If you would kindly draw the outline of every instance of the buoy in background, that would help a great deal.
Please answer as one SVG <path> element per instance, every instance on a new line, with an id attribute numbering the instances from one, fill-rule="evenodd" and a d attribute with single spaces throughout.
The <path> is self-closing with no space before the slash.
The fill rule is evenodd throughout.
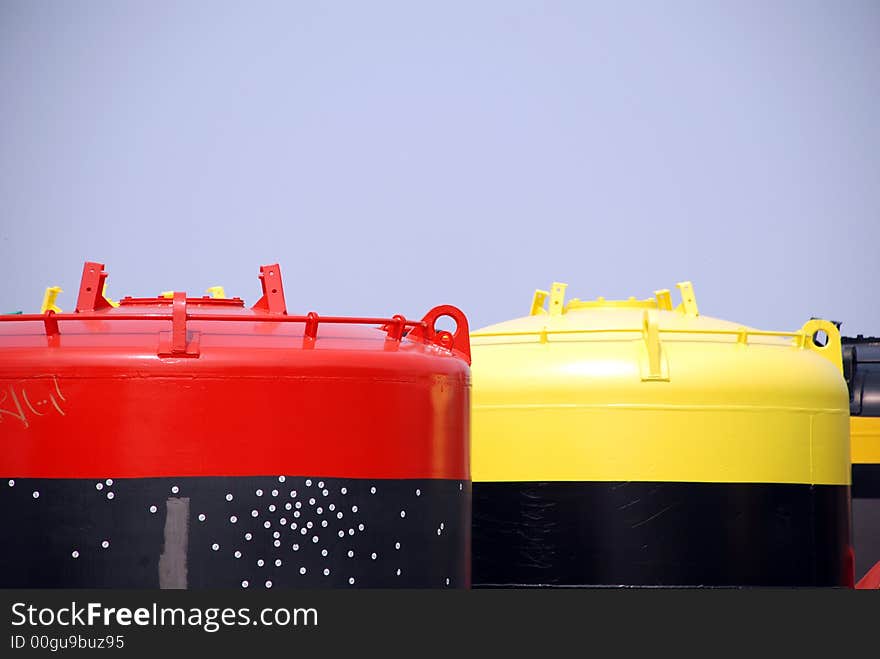
<path id="1" fill-rule="evenodd" d="M 700 315 L 691 283 L 680 283 L 681 303 L 673 308 L 670 290 L 660 290 L 650 299 L 565 301 L 565 283 L 536 293 L 528 316 L 480 329 L 472 334 L 473 382 L 472 470 L 474 493 L 473 586 L 853 586 L 853 556 L 850 544 L 850 456 L 847 390 L 841 371 L 840 336 L 829 321 L 811 320 L 795 332 L 762 331 Z M 822 345 L 815 337 L 823 332 L 828 338 Z"/>

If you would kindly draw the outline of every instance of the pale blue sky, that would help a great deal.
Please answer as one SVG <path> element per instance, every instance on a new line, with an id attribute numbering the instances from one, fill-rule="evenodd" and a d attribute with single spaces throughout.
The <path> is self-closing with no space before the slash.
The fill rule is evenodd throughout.
<path id="1" fill-rule="evenodd" d="M 0 0 L 0 311 L 37 310 L 45 285 L 62 285 L 61 308 L 72 311 L 83 260 L 107 263 L 111 295 L 154 295 L 171 287 L 199 294 L 215 283 L 253 303 L 259 295 L 258 265 L 281 262 L 290 312 L 421 315 L 436 303 L 458 304 L 477 327 L 527 313 L 532 291 L 565 280 L 573 297 L 645 295 L 691 278 L 703 313 L 769 329 L 796 329 L 813 314 L 843 321 L 844 333 L 880 333 L 878 285 L 880 233 L 880 5 L 875 1 L 669 2 L 132 2 Z"/>

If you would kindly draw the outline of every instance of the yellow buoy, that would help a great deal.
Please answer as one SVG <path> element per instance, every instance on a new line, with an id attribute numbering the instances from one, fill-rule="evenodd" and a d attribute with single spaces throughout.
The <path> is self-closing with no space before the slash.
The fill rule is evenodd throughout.
<path id="1" fill-rule="evenodd" d="M 565 283 L 535 293 L 529 315 L 478 330 L 471 335 L 473 366 L 472 472 L 474 484 L 474 585 L 527 585 L 846 585 L 852 578 L 848 512 L 850 467 L 847 387 L 841 373 L 840 336 L 833 323 L 813 319 L 795 332 L 767 332 L 700 315 L 691 283 L 680 283 L 681 303 L 673 308 L 670 290 L 659 290 L 649 299 L 565 301 Z M 814 339 L 818 332 L 829 337 L 823 346 Z"/>

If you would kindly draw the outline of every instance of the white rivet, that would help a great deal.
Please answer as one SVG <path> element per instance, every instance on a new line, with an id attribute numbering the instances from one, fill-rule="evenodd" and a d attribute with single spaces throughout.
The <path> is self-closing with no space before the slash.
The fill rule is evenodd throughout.
<path id="1" fill-rule="evenodd" d="M 326 489 L 325 488 L 322 492 L 322 495 L 326 497 L 327 496 L 329 495 L 329 491 Z"/>
<path id="2" fill-rule="evenodd" d="M 113 481 L 112 479 L 108 479 L 105 481 L 107 486 L 111 486 L 113 485 Z"/>
<path id="3" fill-rule="evenodd" d="M 450 579 L 448 578 L 446 578 L 445 582 L 447 586 L 450 585 Z"/>
<path id="4" fill-rule="evenodd" d="M 400 513 L 400 517 L 405 519 L 406 513 L 403 509 Z"/>
<path id="5" fill-rule="evenodd" d="M 179 487 L 175 485 L 171 487 L 171 493 L 176 494 L 179 492 Z"/>
<path id="6" fill-rule="evenodd" d="M 287 524 L 287 519 L 283 517 L 279 519 L 279 523 L 283 526 Z"/>
<path id="7" fill-rule="evenodd" d="M 246 580 L 245 580 L 241 582 L 241 584 L 243 588 L 247 588 L 249 586 L 249 582 Z"/>
<path id="8" fill-rule="evenodd" d="M 285 509 L 289 511 L 290 510 L 292 509 L 292 504 L 288 502 L 288 503 L 285 504 Z"/>
<path id="9" fill-rule="evenodd" d="M 350 578 L 349 579 L 349 584 L 353 584 L 352 585 L 355 583 L 355 579 L 352 577 Z"/>
<path id="10" fill-rule="evenodd" d="M 276 547 L 280 547 L 281 545 L 281 541 L 279 540 L 275 540 L 273 543 L 274 546 Z"/>
<path id="11" fill-rule="evenodd" d="M 295 530 L 298 526 L 296 522 L 292 522 L 290 526 L 290 528 L 291 530 Z"/>
<path id="12" fill-rule="evenodd" d="M 227 493 L 225 497 L 227 501 L 231 502 L 233 500 L 233 496 L 231 493 Z"/>
<path id="13" fill-rule="evenodd" d="M 294 511 L 293 514 L 294 518 L 299 518 L 301 515 L 302 514 L 298 511 Z"/>
<path id="14" fill-rule="evenodd" d="M 313 527 L 313 523 L 312 521 L 308 521 L 306 525 L 307 528 L 310 529 Z"/>
<path id="15" fill-rule="evenodd" d="M 340 510 L 340 512 L 337 512 L 337 517 L 338 519 L 342 519 L 343 518 L 343 514 Z"/>
<path id="16" fill-rule="evenodd" d="M 106 495 L 108 500 L 112 500 L 114 497 L 115 496 L 113 492 L 111 491 L 106 493 L 108 494 Z"/>
<path id="17" fill-rule="evenodd" d="M 236 551 L 234 552 L 234 556 L 236 559 L 240 559 L 242 555 L 240 551 Z"/>
<path id="18" fill-rule="evenodd" d="M 366 526 L 362 523 L 358 525 L 358 530 L 360 531 L 364 531 L 365 527 Z"/>
<path id="19" fill-rule="evenodd" d="M 278 480 L 280 483 L 284 483 L 286 479 L 286 477 L 282 475 L 278 477 Z"/>
<path id="20" fill-rule="evenodd" d="M 258 559 L 256 563 L 258 567 L 263 567 L 265 563 L 263 559 Z"/>
<path id="21" fill-rule="evenodd" d="M 347 489 L 346 487 L 342 487 L 340 491 L 342 495 L 346 495 L 347 493 Z"/>
<path id="22" fill-rule="evenodd" d="M 329 525 L 328 524 L 327 520 L 322 520 L 321 525 L 324 529 L 325 528 Z"/>
<path id="23" fill-rule="evenodd" d="M 323 481 L 319 481 L 317 485 L 318 488 L 320 489 L 324 488 L 324 483 Z"/>
<path id="24" fill-rule="evenodd" d="M 298 551 L 299 550 L 299 546 L 298 544 L 294 544 L 293 543 L 292 548 L 294 551 Z"/>
<path id="25" fill-rule="evenodd" d="M 215 543 L 213 544 L 212 545 L 212 550 L 215 551 L 219 550 L 220 546 L 219 544 Z"/>
<path id="26" fill-rule="evenodd" d="M 278 495 L 278 491 L 277 489 L 273 489 L 271 493 L 271 494 L 273 497 L 277 497 Z"/>
<path id="27" fill-rule="evenodd" d="M 358 511 L 358 507 L 357 505 L 353 505 L 351 509 L 353 513 L 357 513 Z"/>
<path id="28" fill-rule="evenodd" d="M 236 523 L 238 519 L 237 516 L 233 515 L 234 516 L 230 516 L 229 521 L 234 524 L 235 523 Z"/>
<path id="29" fill-rule="evenodd" d="M 198 516 L 198 520 L 201 522 L 203 522 L 206 520 L 206 516 L 203 514 L 199 514 Z"/>
<path id="30" fill-rule="evenodd" d="M 79 557 L 79 552 L 76 550 L 74 550 L 71 554 L 72 558 L 76 559 L 77 558 Z"/>
<path id="31" fill-rule="evenodd" d="M 421 492 L 420 489 L 416 489 L 415 492 L 416 496 L 420 496 Z"/>
<path id="32" fill-rule="evenodd" d="M 323 549 L 321 553 L 323 557 L 326 557 L 328 555 L 328 551 L 327 549 Z"/>
<path id="33" fill-rule="evenodd" d="M 253 535 L 249 532 L 247 533 L 246 533 L 244 537 L 248 541 L 252 540 Z"/>
<path id="34" fill-rule="evenodd" d="M 442 532 L 441 529 L 438 528 L 437 531 L 437 535 L 440 536 Z"/>
<path id="35" fill-rule="evenodd" d="M 341 529 L 338 533 L 338 535 L 341 539 L 342 538 L 345 536 L 345 532 L 342 530 Z"/>
<path id="36" fill-rule="evenodd" d="M 309 487 L 313 484 L 312 483 L 311 479 L 307 479 L 305 482 L 305 484 L 308 488 Z"/>
<path id="37" fill-rule="evenodd" d="M 329 568 L 325 568 L 323 571 L 323 573 L 325 576 L 329 576 L 330 574 L 330 570 Z"/>
<path id="38" fill-rule="evenodd" d="M 396 571 L 397 576 L 400 576 L 401 574 L 401 570 L 399 567 Z"/>
<path id="39" fill-rule="evenodd" d="M 305 535 L 308 533 L 308 529 L 305 527 L 304 526 L 301 530 L 301 534 L 304 535 Z"/>
<path id="40" fill-rule="evenodd" d="M 257 495 L 255 496 L 261 497 L 263 494 L 263 490 L 261 489 L 257 489 L 255 493 Z"/>
<path id="41" fill-rule="evenodd" d="M 154 514 L 157 512 L 157 508 L 155 505 L 151 505 L 149 508 L 149 512 Z"/>
<path id="42" fill-rule="evenodd" d="M 322 507 L 318 507 L 316 510 L 317 514 L 321 515 L 322 513 L 323 515 L 323 509 Z"/>
<path id="43" fill-rule="evenodd" d="M 15 481 L 14 479 L 10 479 L 8 482 L 9 487 L 14 487 L 15 483 Z"/>
<path id="44" fill-rule="evenodd" d="M 298 501 L 297 501 L 295 506 L 297 510 L 298 509 L 301 509 L 302 505 L 302 502 Z"/>
<path id="45" fill-rule="evenodd" d="M 349 558 L 355 557 L 354 556 L 354 552 L 353 550 L 349 550 L 347 554 Z"/>
<path id="46" fill-rule="evenodd" d="M 279 538 L 280 537 L 280 533 L 279 531 L 275 531 L 273 534 L 274 539 L 275 538 Z"/>
<path id="47" fill-rule="evenodd" d="M 304 575 L 307 572 L 306 567 L 300 567 L 299 573 Z"/>
<path id="48" fill-rule="evenodd" d="M 271 522 L 268 520 L 264 522 L 264 527 L 267 529 L 271 527 Z"/>
<path id="49" fill-rule="evenodd" d="M 296 490 L 292 490 L 290 493 L 290 497 L 293 498 L 294 498 L 298 495 L 297 494 Z"/>
<path id="50" fill-rule="evenodd" d="M 276 559 L 275 562 L 276 567 L 280 567 L 282 564 L 282 560 L 280 559 Z"/>
<path id="51" fill-rule="evenodd" d="M 371 556 L 372 560 L 376 560 L 377 556 L 377 554 L 375 552 L 371 554 Z"/>
<path id="52" fill-rule="evenodd" d="M 104 484 L 100 482 L 98 483 L 95 486 L 98 491 L 103 490 Z"/>
<path id="53" fill-rule="evenodd" d="M 32 495 L 34 499 L 35 499 L 39 498 L 40 494 L 39 491 L 34 491 Z"/>
<path id="54" fill-rule="evenodd" d="M 370 494 L 375 494 L 377 490 L 376 491 L 376 487 L 371 487 L 370 492 L 372 493 Z"/>
<path id="55" fill-rule="evenodd" d="M 256 518 L 259 514 L 259 512 L 255 509 L 251 511 L 251 513 L 252 517 Z"/>
<path id="56" fill-rule="evenodd" d="M 445 526 L 443 522 L 441 522 L 440 527 L 441 530 L 445 529 Z"/>
<path id="57" fill-rule="evenodd" d="M 269 512 L 275 512 L 276 510 L 276 506 L 273 504 L 268 507 Z"/>
<path id="58" fill-rule="evenodd" d="M 353 528 L 350 528 L 348 531 L 349 535 L 354 535 L 355 531 Z"/>
<path id="59" fill-rule="evenodd" d="M 315 500 L 314 498 L 310 498 L 309 501 L 309 505 L 313 505 L 315 504 Z"/>
<path id="60" fill-rule="evenodd" d="M 400 542 L 396 542 L 395 545 L 395 549 L 398 550 L 399 550 L 401 546 Z"/>
<path id="61" fill-rule="evenodd" d="M 315 535 L 312 539 L 313 543 L 315 543 L 319 542 L 319 536 Z"/>

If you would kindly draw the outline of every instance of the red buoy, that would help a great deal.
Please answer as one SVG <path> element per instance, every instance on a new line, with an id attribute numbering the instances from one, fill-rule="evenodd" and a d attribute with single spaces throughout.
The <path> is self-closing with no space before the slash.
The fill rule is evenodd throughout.
<path id="1" fill-rule="evenodd" d="M 470 578 L 469 355 L 467 320 L 456 307 L 441 306 L 417 322 L 403 318 L 356 318 L 288 314 L 279 265 L 261 267 L 262 297 L 249 309 L 241 299 L 192 298 L 178 291 L 169 298 L 123 298 L 115 308 L 103 296 L 104 265 L 86 262 L 75 312 L 0 316 L 0 434 L 6 447 L 0 455 L 0 507 L 6 527 L 17 539 L 0 547 L 0 584 L 4 587 L 298 587 L 361 586 L 468 587 Z M 451 316 L 458 326 L 453 334 L 433 328 L 439 316 Z"/>

